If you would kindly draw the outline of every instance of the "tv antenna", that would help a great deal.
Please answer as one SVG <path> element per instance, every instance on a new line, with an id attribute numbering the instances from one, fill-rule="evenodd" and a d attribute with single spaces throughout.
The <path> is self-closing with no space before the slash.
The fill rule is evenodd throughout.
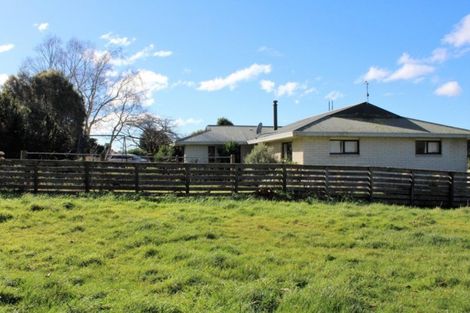
<path id="1" fill-rule="evenodd" d="M 366 87 L 366 102 L 369 102 L 369 83 L 366 79 L 366 81 L 364 81 L 364 83 Z"/>

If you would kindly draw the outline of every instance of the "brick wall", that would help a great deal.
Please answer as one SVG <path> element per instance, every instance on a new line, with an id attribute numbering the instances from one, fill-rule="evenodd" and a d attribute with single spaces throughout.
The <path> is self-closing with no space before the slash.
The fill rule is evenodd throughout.
<path id="1" fill-rule="evenodd" d="M 467 171 L 467 141 L 464 139 L 442 139 L 442 155 L 415 155 L 415 139 L 409 138 L 353 138 L 360 141 L 360 155 L 329 155 L 329 142 L 330 138 L 318 137 L 312 138 L 295 138 L 293 146 L 295 150 L 304 151 L 298 153 L 295 162 L 299 164 L 312 165 L 335 165 L 368 166 L 410 168 L 452 171 Z"/>

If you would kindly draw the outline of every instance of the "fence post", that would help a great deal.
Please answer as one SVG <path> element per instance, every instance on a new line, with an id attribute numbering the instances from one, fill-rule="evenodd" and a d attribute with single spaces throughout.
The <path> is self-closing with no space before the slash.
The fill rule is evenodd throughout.
<path id="1" fill-rule="evenodd" d="M 231 154 L 230 157 L 230 162 L 231 164 L 235 164 L 236 162 L 236 158 L 235 154 Z"/>
<path id="2" fill-rule="evenodd" d="M 325 168 L 325 195 L 328 200 L 330 198 L 329 185 L 329 173 L 328 168 Z"/>
<path id="3" fill-rule="evenodd" d="M 373 170 L 370 168 L 368 168 L 368 172 L 369 188 L 369 201 L 371 202 L 373 199 L 373 187 L 374 189 L 373 182 Z"/>
<path id="4" fill-rule="evenodd" d="M 185 166 L 185 191 L 188 196 L 190 192 L 190 170 L 189 163 L 186 163 Z"/>
<path id="5" fill-rule="evenodd" d="M 137 194 L 140 190 L 139 183 L 139 166 L 138 164 L 134 164 L 134 177 L 135 191 Z"/>
<path id="6" fill-rule="evenodd" d="M 235 171 L 234 184 L 234 193 L 238 193 L 239 176 L 239 174 L 240 166 L 237 164 L 235 164 L 234 173 Z"/>
<path id="7" fill-rule="evenodd" d="M 20 153 L 20 159 L 27 159 L 27 151 L 25 150 L 21 150 Z"/>
<path id="8" fill-rule="evenodd" d="M 84 169 L 84 188 L 86 193 L 88 193 L 90 190 L 90 178 L 89 167 L 89 163 L 85 161 L 83 161 Z"/>
<path id="9" fill-rule="evenodd" d="M 38 191 L 39 182 L 38 171 L 38 164 L 39 163 L 35 162 L 33 164 L 33 193 L 37 193 Z"/>
<path id="10" fill-rule="evenodd" d="M 285 162 L 282 166 L 282 188 L 284 193 L 288 192 L 287 191 L 287 168 Z"/>
<path id="11" fill-rule="evenodd" d="M 453 172 L 449 172 L 449 193 L 448 191 L 449 197 L 449 207 L 453 207 L 454 205 L 455 184 L 455 173 Z"/>
<path id="12" fill-rule="evenodd" d="M 412 206 L 414 205 L 415 191 L 415 174 L 413 170 L 411 170 L 410 177 L 410 205 Z"/>

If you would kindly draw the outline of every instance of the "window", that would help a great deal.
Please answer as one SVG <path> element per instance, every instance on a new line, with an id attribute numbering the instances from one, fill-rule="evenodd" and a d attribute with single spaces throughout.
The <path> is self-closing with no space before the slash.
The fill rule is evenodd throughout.
<path id="1" fill-rule="evenodd" d="M 291 161 L 292 161 L 292 143 L 290 142 L 285 142 L 287 143 L 282 143 L 282 151 L 281 156 L 282 160 Z"/>
<path id="2" fill-rule="evenodd" d="M 214 146 L 208 146 L 208 161 L 209 163 L 213 163 L 217 160 L 215 159 L 216 153 L 216 147 Z"/>
<path id="3" fill-rule="evenodd" d="M 416 153 L 417 155 L 436 154 L 441 154 L 441 141 L 435 141 L 437 140 L 432 141 L 428 141 L 418 140 L 420 141 L 416 141 Z"/>
<path id="4" fill-rule="evenodd" d="M 359 154 L 359 141 L 357 140 L 330 140 L 330 154 Z"/>

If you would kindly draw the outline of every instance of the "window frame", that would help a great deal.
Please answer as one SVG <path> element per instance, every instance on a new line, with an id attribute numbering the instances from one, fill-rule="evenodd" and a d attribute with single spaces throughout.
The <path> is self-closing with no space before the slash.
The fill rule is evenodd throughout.
<path id="1" fill-rule="evenodd" d="M 416 140 L 415 143 L 415 155 L 420 155 L 418 156 L 427 155 L 442 155 L 442 141 L 440 140 Z M 428 152 L 429 148 L 429 143 L 438 143 L 439 151 L 437 152 Z M 425 145 L 425 149 L 424 153 L 418 153 L 418 149 L 417 147 L 418 143 L 424 143 Z"/>
<path id="2" fill-rule="evenodd" d="M 330 139 L 329 141 L 330 145 L 332 141 L 339 142 L 340 142 L 340 151 L 342 152 L 331 152 L 331 149 L 329 153 L 331 155 L 360 155 L 360 140 L 358 139 Z M 345 150 L 346 142 L 355 142 L 357 145 L 357 152 L 346 152 Z M 329 149 L 330 149 L 331 145 L 330 147 L 329 145 Z"/>
<path id="3" fill-rule="evenodd" d="M 293 153 L 292 146 L 292 142 L 282 142 L 281 147 L 281 159 L 290 162 L 292 162 Z M 285 151 L 285 147 L 288 147 L 286 146 L 290 146 L 290 156 L 288 152 L 288 154 L 286 158 Z"/>

